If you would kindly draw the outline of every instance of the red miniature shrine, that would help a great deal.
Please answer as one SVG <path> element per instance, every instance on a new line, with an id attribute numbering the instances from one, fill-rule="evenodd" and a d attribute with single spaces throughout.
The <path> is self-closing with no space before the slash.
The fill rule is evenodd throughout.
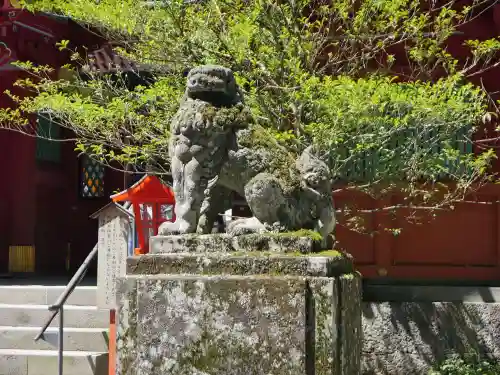
<path id="1" fill-rule="evenodd" d="M 149 248 L 149 238 L 158 234 L 158 229 L 161 223 L 168 221 L 175 221 L 175 216 L 174 212 L 175 200 L 173 192 L 170 187 L 163 184 L 156 176 L 146 175 L 126 190 L 111 196 L 111 199 L 115 202 L 123 202 L 127 201 L 131 203 L 133 208 L 135 219 L 136 231 L 138 238 L 138 246 L 134 251 L 136 255 L 148 253 Z"/>

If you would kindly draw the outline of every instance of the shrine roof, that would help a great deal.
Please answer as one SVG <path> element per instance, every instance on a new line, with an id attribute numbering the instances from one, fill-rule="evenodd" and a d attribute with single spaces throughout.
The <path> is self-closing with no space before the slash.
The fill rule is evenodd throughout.
<path id="1" fill-rule="evenodd" d="M 120 202 L 127 201 L 141 203 L 151 202 L 174 203 L 175 201 L 174 195 L 172 189 L 167 185 L 162 183 L 158 177 L 150 175 L 145 175 L 133 185 L 127 189 L 111 196 L 111 199 L 115 202 Z"/>

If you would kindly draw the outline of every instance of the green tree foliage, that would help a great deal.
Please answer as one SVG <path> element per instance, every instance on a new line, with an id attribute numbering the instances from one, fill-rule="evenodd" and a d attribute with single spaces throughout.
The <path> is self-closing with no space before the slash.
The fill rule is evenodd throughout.
<path id="1" fill-rule="evenodd" d="M 16 130 L 28 131 L 27 114 L 37 112 L 56 118 L 59 123 L 75 133 L 77 149 L 109 164 L 147 166 L 152 172 L 165 173 L 169 167 L 167 144 L 169 123 L 183 93 L 184 81 L 182 72 L 195 65 L 213 63 L 231 67 L 235 72 L 257 123 L 262 127 L 263 136 L 283 145 L 293 156 L 312 143 L 316 144 L 338 180 L 346 182 L 346 186 L 379 195 L 396 188 L 406 193 L 406 206 L 436 209 L 450 206 L 470 189 L 491 178 L 487 171 L 494 152 L 470 153 L 472 135 L 488 114 L 488 98 L 479 88 L 467 83 L 467 77 L 498 65 L 499 40 L 466 41 L 472 58 L 460 63 L 447 52 L 446 42 L 459 26 L 477 17 L 495 2 L 475 0 L 467 7 L 458 7 L 453 0 L 444 2 L 404 0 L 287 0 L 213 0 L 197 1 L 175 0 L 153 1 L 124 0 L 31 0 L 25 6 L 30 10 L 62 14 L 96 30 L 114 43 L 119 53 L 154 75 L 154 83 L 131 88 L 126 85 L 126 74 L 118 72 L 112 76 L 86 71 L 87 55 L 67 41 L 61 41 L 60 48 L 72 51 L 72 63 L 64 68 L 74 73 L 72 80 L 54 80 L 49 68 L 20 63 L 31 75 L 18 83 L 35 94 L 25 98 L 14 97 L 19 107 L 0 111 L 0 122 L 7 127 L 17 124 Z M 396 77 L 393 71 L 401 59 L 409 67 L 404 76 Z"/>

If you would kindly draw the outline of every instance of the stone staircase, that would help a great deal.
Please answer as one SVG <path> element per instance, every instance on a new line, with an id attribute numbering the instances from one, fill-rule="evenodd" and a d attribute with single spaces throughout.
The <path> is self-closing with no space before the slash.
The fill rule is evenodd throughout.
<path id="1" fill-rule="evenodd" d="M 0 375 L 58 375 L 58 354 L 57 350 L 58 334 L 58 317 L 56 317 L 44 336 L 45 340 L 40 339 L 37 343 L 33 340 L 51 313 L 48 309 L 48 305 L 54 303 L 66 286 L 0 286 Z M 96 286 L 81 286 L 76 288 L 66 303 L 64 313 L 64 375 L 106 375 L 108 371 L 108 340 L 109 312 L 96 309 Z"/>

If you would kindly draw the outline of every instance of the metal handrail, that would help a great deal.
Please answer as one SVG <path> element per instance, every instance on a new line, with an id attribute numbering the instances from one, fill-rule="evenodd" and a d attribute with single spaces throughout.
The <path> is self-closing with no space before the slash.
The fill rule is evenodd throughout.
<path id="1" fill-rule="evenodd" d="M 81 282 L 85 275 L 91 262 L 98 252 L 98 246 L 96 244 L 67 285 L 65 289 L 56 302 L 48 307 L 48 310 L 53 312 L 39 333 L 34 339 L 36 341 L 44 337 L 44 334 L 58 313 L 59 313 L 58 351 L 58 374 L 63 375 L 63 364 L 64 318 L 64 305 L 76 287 Z"/>

